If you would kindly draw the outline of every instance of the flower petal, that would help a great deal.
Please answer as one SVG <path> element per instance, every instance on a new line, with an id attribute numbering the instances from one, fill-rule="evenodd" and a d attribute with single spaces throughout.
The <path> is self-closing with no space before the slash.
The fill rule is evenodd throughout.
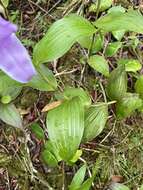
<path id="1" fill-rule="evenodd" d="M 17 26 L 13 24 L 8 21 L 7 21 L 1 17 L 0 18 L 0 40 L 2 40 L 2 39 L 7 37 L 11 35 L 11 34 L 16 32 L 17 30 Z"/>
<path id="2" fill-rule="evenodd" d="M 12 35 L 4 39 L 2 45 L 0 42 L 0 69 L 4 71 L 6 73 L 11 77 L 16 80 L 22 83 L 25 83 L 29 81 L 36 73 L 36 71 L 29 56 L 27 51 L 15 34 L 12 34 Z"/>

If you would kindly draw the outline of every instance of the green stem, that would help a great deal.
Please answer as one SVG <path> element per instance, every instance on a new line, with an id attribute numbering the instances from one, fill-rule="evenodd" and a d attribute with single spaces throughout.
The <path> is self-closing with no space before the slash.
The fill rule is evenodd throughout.
<path id="1" fill-rule="evenodd" d="M 99 14 L 100 8 L 101 0 L 97 0 L 97 4 L 96 15 L 96 19 L 97 19 Z"/>

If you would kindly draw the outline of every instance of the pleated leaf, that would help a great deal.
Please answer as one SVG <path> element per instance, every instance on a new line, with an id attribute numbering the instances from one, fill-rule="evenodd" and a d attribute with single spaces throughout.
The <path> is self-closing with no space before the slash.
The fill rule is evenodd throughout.
<path id="1" fill-rule="evenodd" d="M 49 111 L 47 115 L 47 125 L 49 137 L 50 141 L 53 143 L 57 150 L 61 158 L 66 161 L 70 161 L 72 159 L 76 152 L 80 144 L 83 135 L 84 127 L 84 108 L 80 100 L 80 98 L 76 97 L 70 100 L 67 100 L 55 109 Z"/>
<path id="2" fill-rule="evenodd" d="M 37 76 L 36 74 L 28 84 L 27 82 L 27 86 L 29 86 L 35 89 L 42 91 L 54 91 L 57 87 L 57 83 L 56 79 L 53 74 L 52 71 L 48 69 L 49 68 L 44 65 L 42 63 L 37 69 Z"/>
<path id="3" fill-rule="evenodd" d="M 94 55 L 90 57 L 89 56 L 88 63 L 93 69 L 94 69 L 104 75 L 108 77 L 109 75 L 109 67 L 108 63 L 104 57 L 99 55 Z"/>
<path id="4" fill-rule="evenodd" d="M 121 11 L 121 14 L 125 12 L 126 11 L 125 8 L 123 8 L 120 4 L 119 6 L 115 6 L 111 7 L 108 11 L 108 13 L 113 13 L 111 12 L 118 13 L 119 12 L 120 13 Z M 117 31 L 113 31 L 112 33 L 115 38 L 120 41 L 123 37 L 125 33 L 125 30 L 119 30 Z"/>
<path id="5" fill-rule="evenodd" d="M 0 96 L 10 96 L 12 101 L 14 99 L 19 95 L 20 91 L 21 93 L 22 88 L 22 84 L 21 84 L 18 82 L 12 79 L 7 75 L 2 72 L 0 72 Z"/>
<path id="6" fill-rule="evenodd" d="M 78 190 L 90 190 L 92 183 L 94 179 L 94 177 L 90 177 L 92 178 L 88 178 L 81 186 Z"/>
<path id="7" fill-rule="evenodd" d="M 106 90 L 107 92 L 108 97 L 112 100 L 120 100 L 120 98 L 122 98 L 125 94 L 127 90 L 127 77 L 125 69 L 125 66 L 123 65 L 119 65 L 118 67 L 111 72 L 109 77 Z"/>
<path id="8" fill-rule="evenodd" d="M 124 64 L 125 66 L 125 70 L 129 72 L 135 72 L 141 69 L 142 67 L 142 66 L 138 59 L 120 59 L 118 62 L 118 64 Z"/>
<path id="9" fill-rule="evenodd" d="M 107 9 L 112 5 L 113 1 L 111 0 L 101 0 L 100 3 L 99 11 L 101 12 Z M 98 11 L 97 10 L 98 5 L 98 1 L 96 1 L 96 3 L 91 5 L 91 8 L 90 6 L 89 11 L 94 12 Z"/>
<path id="10" fill-rule="evenodd" d="M 105 54 L 106 56 L 111 57 L 115 55 L 120 48 L 121 48 L 122 44 L 121 42 L 111 42 L 113 43 L 109 43 L 106 49 Z"/>
<path id="11" fill-rule="evenodd" d="M 42 151 L 41 155 L 42 159 L 48 166 L 53 167 L 57 166 L 58 164 L 58 162 L 56 158 L 51 152 L 46 149 Z"/>
<path id="12" fill-rule="evenodd" d="M 81 101 L 84 106 L 88 106 L 91 105 L 91 99 L 88 93 L 81 88 L 78 88 L 69 87 L 65 88 L 65 89 L 63 93 L 64 97 L 67 99 L 72 99 L 74 97 L 79 97 Z"/>
<path id="13" fill-rule="evenodd" d="M 113 12 L 109 13 L 106 15 L 100 18 L 94 23 L 96 27 L 97 27 L 105 31 L 111 32 L 114 31 L 122 30 L 127 31 L 131 31 L 139 33 L 143 33 L 143 17 L 139 11 L 134 10 L 130 10 L 130 11 L 124 13 L 119 11 L 117 12 Z"/>
<path id="14" fill-rule="evenodd" d="M 143 99 L 143 76 L 140 76 L 137 80 L 135 84 L 135 91 L 139 94 L 142 99 Z"/>
<path id="15" fill-rule="evenodd" d="M 51 61 L 60 57 L 64 55 L 72 46 L 75 42 L 77 42 L 80 37 L 84 36 L 88 36 L 93 34 L 96 30 L 92 24 L 87 20 L 80 16 L 73 14 L 70 15 L 65 17 L 64 18 L 57 21 L 52 25 L 44 37 L 36 46 L 34 50 L 34 54 L 33 56 L 35 65 L 36 64 L 38 64 L 46 62 Z"/>
<path id="16" fill-rule="evenodd" d="M 134 93 L 135 94 L 131 93 L 126 93 L 126 95 L 122 98 L 121 99 L 118 103 L 117 101 L 116 110 L 116 114 L 119 119 L 122 119 L 131 115 L 134 111 L 142 106 L 142 99 L 139 98 L 139 95 Z"/>
<path id="17" fill-rule="evenodd" d="M 86 171 L 86 165 L 83 165 L 77 172 L 74 176 L 72 180 L 70 187 L 69 185 L 69 190 L 75 190 L 79 188 L 80 188 L 80 187 L 84 180 Z"/>
<path id="18" fill-rule="evenodd" d="M 111 187 L 112 190 L 129 190 L 129 188 L 125 185 L 118 183 L 113 183 Z"/>
<path id="19" fill-rule="evenodd" d="M 89 141 L 93 139 L 100 134 L 103 130 L 105 126 L 108 116 L 108 108 L 107 104 L 103 103 L 97 103 L 95 107 L 91 107 L 86 111 L 85 116 L 85 127 L 84 131 L 83 140 L 85 142 Z"/>

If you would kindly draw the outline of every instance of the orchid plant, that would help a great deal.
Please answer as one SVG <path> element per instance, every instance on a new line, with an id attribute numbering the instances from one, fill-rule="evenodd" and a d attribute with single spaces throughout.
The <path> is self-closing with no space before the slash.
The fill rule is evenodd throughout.
<path id="1" fill-rule="evenodd" d="M 33 53 L 33 63 L 27 51 L 20 41 L 16 36 L 17 26 L 0 17 L 0 69 L 6 74 L 0 73 L 0 94 L 1 98 L 0 111 L 0 118 L 5 122 L 16 127 L 22 127 L 21 117 L 15 107 L 11 102 L 17 95 L 23 86 L 29 86 L 42 91 L 54 91 L 57 87 L 57 82 L 55 77 L 52 72 L 44 64 L 58 59 L 68 52 L 73 45 L 77 43 L 83 48 L 87 54 L 84 58 L 89 66 L 104 77 L 106 77 L 107 82 L 106 89 L 100 84 L 103 92 L 104 102 L 92 102 L 90 95 L 81 88 L 63 88 L 58 100 L 44 109 L 48 112 L 46 122 L 49 138 L 45 140 L 46 144 L 42 153 L 42 155 L 46 163 L 51 166 L 57 166 L 60 161 L 65 161 L 69 164 L 73 164 L 78 160 L 83 151 L 78 150 L 81 142 L 87 142 L 92 140 L 102 132 L 108 119 L 108 108 L 109 104 L 116 103 L 116 115 L 117 119 L 122 119 L 131 115 L 134 111 L 143 109 L 143 76 L 139 77 L 138 72 L 142 67 L 138 60 L 127 59 L 117 60 L 117 69 L 115 64 L 111 73 L 107 58 L 113 57 L 124 44 L 122 41 L 126 32 L 140 33 L 143 34 L 143 17 L 140 12 L 133 10 L 125 10 L 122 6 L 117 7 L 111 7 L 104 16 L 102 16 L 92 23 L 83 17 L 76 14 L 69 15 L 55 22 L 49 29 L 45 36 L 35 45 Z M 133 78 L 136 75 L 135 93 L 128 92 L 127 84 L 128 71 Z M 115 40 L 109 43 L 104 48 L 104 39 L 107 33 L 111 33 Z M 40 130 L 40 138 L 45 139 L 44 132 L 40 126 L 33 126 L 34 130 Z M 83 190 L 87 183 L 80 183 L 76 189 Z M 92 184 L 94 175 L 87 181 L 89 185 L 89 189 Z M 138 44 L 138 42 L 131 47 L 134 51 Z M 87 168 L 83 166 L 82 171 L 84 174 Z M 13 89 L 17 91 L 13 98 Z M 102 11 L 107 9 L 102 5 Z M 112 6 L 112 1 L 110 1 L 109 7 Z M 72 189 L 73 183 L 70 188 Z"/>
<path id="2" fill-rule="evenodd" d="M 0 95 L 1 99 L 0 110 L 0 118 L 5 122 L 8 124 L 18 128 L 22 126 L 22 123 L 20 115 L 15 106 L 10 102 L 13 100 L 18 96 L 21 91 L 23 86 L 27 86 L 43 91 L 53 91 L 57 86 L 56 80 L 53 74 L 48 68 L 43 65 L 37 66 L 37 69 L 33 64 L 31 58 L 26 49 L 16 35 L 16 33 L 18 29 L 16 25 L 8 21 L 1 16 L 0 17 L 0 70 L 1 68 L 0 77 Z M 12 113 L 13 115 L 9 114 Z"/>

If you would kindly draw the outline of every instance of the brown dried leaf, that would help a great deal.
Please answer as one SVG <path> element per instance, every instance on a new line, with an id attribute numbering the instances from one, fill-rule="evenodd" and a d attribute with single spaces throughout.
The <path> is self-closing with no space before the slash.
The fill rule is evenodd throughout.
<path id="1" fill-rule="evenodd" d="M 46 112 L 55 108 L 59 106 L 59 104 L 60 106 L 63 101 L 61 100 L 58 101 L 56 101 L 46 105 L 42 110 L 41 112 Z"/>
<path id="2" fill-rule="evenodd" d="M 111 178 L 112 182 L 121 183 L 123 182 L 123 176 L 117 175 L 113 175 Z"/>

